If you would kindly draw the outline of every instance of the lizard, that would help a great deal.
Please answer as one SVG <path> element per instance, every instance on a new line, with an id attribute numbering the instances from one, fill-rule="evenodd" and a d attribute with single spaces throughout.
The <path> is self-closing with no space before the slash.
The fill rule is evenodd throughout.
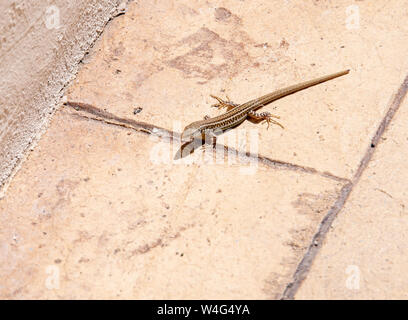
<path id="1" fill-rule="evenodd" d="M 268 125 L 267 130 L 270 123 L 276 124 L 283 128 L 283 126 L 272 118 L 279 119 L 279 116 L 273 115 L 268 112 L 257 113 L 255 111 L 270 103 L 283 97 L 332 79 L 348 74 L 350 70 L 346 70 L 317 78 L 280 89 L 242 104 L 235 104 L 230 101 L 226 101 L 216 96 L 210 96 L 219 102 L 212 106 L 220 108 L 226 108 L 227 112 L 218 116 L 212 117 L 205 116 L 203 120 L 193 122 L 185 127 L 181 136 L 181 141 L 189 142 L 198 139 L 203 139 L 207 133 L 214 138 L 218 135 L 229 129 L 235 128 L 247 119 L 250 121 L 257 123 L 266 121 Z"/>

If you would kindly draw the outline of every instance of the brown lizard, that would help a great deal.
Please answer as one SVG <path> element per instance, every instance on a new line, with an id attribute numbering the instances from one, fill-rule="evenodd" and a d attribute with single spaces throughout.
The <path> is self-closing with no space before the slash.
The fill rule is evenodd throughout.
<path id="1" fill-rule="evenodd" d="M 349 73 L 349 69 L 304 82 L 284 88 L 265 95 L 261 97 L 239 105 L 235 104 L 230 101 L 225 101 L 215 96 L 211 96 L 218 100 L 219 104 L 213 105 L 219 108 L 227 108 L 227 112 L 221 115 L 211 118 L 207 116 L 202 120 L 196 121 L 186 126 L 182 133 L 181 137 L 182 141 L 187 142 L 196 139 L 204 139 L 205 135 L 208 134 L 213 137 L 215 137 L 225 131 L 237 126 L 247 119 L 256 123 L 266 121 L 269 129 L 269 123 L 277 124 L 283 128 L 283 126 L 272 118 L 280 118 L 277 116 L 273 115 L 268 112 L 256 113 L 256 110 L 278 99 L 296 92 L 321 83 L 344 75 Z"/>

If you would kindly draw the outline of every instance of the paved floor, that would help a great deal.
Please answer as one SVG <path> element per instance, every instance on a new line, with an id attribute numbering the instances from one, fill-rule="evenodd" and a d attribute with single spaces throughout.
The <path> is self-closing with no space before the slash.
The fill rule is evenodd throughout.
<path id="1" fill-rule="evenodd" d="M 126 14 L 112 19 L 86 59 L 75 81 L 67 90 L 68 105 L 61 106 L 40 142 L 30 153 L 0 202 L 0 297 L 9 299 L 30 298 L 160 298 L 314 299 L 407 298 L 408 206 L 407 202 L 408 102 L 404 98 L 408 89 L 408 26 L 405 22 L 408 6 L 405 1 L 360 1 L 353 5 L 348 1 L 325 2 L 257 1 L 214 2 L 194 1 L 130 3 Z M 218 152 L 228 145 L 228 153 L 214 155 L 209 148 L 199 148 L 189 155 L 177 160 L 180 146 L 176 138 L 185 125 L 208 114 L 214 116 L 222 112 L 208 106 L 215 102 L 208 95 L 230 96 L 234 102 L 244 102 L 279 88 L 338 71 L 350 68 L 350 74 L 284 98 L 263 108 L 280 116 L 285 129 L 247 122 L 218 139 Z"/>

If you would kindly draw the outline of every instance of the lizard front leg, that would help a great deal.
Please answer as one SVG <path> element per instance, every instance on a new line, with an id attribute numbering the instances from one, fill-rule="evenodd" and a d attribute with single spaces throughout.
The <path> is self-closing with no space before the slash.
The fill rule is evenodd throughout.
<path id="1" fill-rule="evenodd" d="M 263 121 L 266 121 L 268 125 L 267 128 L 268 130 L 270 123 L 271 123 L 275 124 L 279 126 L 283 129 L 284 129 L 283 125 L 271 118 L 275 118 L 279 119 L 280 117 L 272 114 L 268 112 L 257 113 L 254 111 L 250 111 L 248 114 L 248 120 L 254 123 L 259 123 Z"/>
<path id="2" fill-rule="evenodd" d="M 231 102 L 228 96 L 227 97 L 228 100 L 224 100 L 216 96 L 212 95 L 210 95 L 210 96 L 218 101 L 218 103 L 217 104 L 213 104 L 212 107 L 215 107 L 219 109 L 226 108 L 227 108 L 227 111 L 229 111 L 234 108 L 238 106 L 240 104 L 236 104 L 232 102 Z"/>

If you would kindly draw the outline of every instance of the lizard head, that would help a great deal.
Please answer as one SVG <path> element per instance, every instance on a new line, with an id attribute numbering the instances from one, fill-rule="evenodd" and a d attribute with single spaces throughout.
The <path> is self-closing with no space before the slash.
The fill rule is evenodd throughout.
<path id="1" fill-rule="evenodd" d="M 185 142 L 193 141 L 195 139 L 199 139 L 202 137 L 202 133 L 200 129 L 200 122 L 198 121 L 196 122 L 194 122 L 185 127 L 181 135 L 181 140 Z"/>

